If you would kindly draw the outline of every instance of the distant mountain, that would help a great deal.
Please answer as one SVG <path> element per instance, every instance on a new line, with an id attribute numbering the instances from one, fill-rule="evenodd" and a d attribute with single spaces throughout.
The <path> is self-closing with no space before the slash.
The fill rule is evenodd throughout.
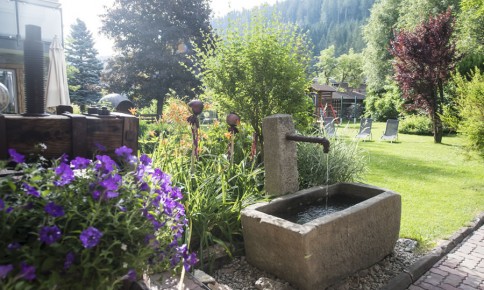
<path id="1" fill-rule="evenodd" d="M 286 0 L 267 7 L 269 16 L 274 12 L 279 13 L 282 17 L 282 21 L 298 24 L 300 28 L 308 34 L 314 46 L 313 51 L 315 55 L 319 55 L 320 51 L 334 44 L 336 48 L 336 52 L 337 56 L 346 52 L 352 47 L 356 52 L 361 52 L 365 45 L 362 36 L 361 28 L 370 14 L 370 9 L 376 0 Z M 214 19 L 212 24 L 215 29 L 225 29 L 230 21 L 238 19 L 243 23 L 249 21 L 253 12 L 262 8 L 258 7 L 251 10 L 247 10 L 232 12 L 223 17 Z"/>

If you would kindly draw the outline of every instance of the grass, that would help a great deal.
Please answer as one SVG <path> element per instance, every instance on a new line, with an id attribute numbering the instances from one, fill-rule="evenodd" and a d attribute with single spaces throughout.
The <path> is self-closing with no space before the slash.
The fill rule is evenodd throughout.
<path id="1" fill-rule="evenodd" d="M 444 136 L 442 144 L 434 144 L 432 136 L 422 136 L 399 134 L 398 142 L 392 143 L 378 140 L 384 131 L 385 123 L 374 123 L 372 128 L 373 136 L 372 141 L 366 142 L 360 142 L 360 146 L 367 152 L 369 159 L 369 171 L 363 182 L 395 191 L 402 195 L 402 215 L 400 236 L 418 240 L 423 247 L 434 247 L 440 240 L 448 238 L 459 229 L 469 223 L 480 213 L 484 212 L 484 163 L 482 159 L 466 159 L 463 150 L 464 139 L 459 136 Z M 349 139 L 356 135 L 359 124 L 340 124 L 337 133 L 340 138 Z"/>

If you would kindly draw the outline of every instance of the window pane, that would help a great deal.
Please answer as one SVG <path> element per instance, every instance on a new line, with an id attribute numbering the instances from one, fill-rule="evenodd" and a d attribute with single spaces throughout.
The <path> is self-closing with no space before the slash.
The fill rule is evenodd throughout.
<path id="1" fill-rule="evenodd" d="M 0 68 L 0 82 L 6 86 L 8 90 L 9 94 L 9 98 L 10 98 L 8 107 L 1 113 L 17 113 L 18 111 L 17 97 L 16 90 L 16 83 L 15 72 L 14 70 L 4 69 Z"/>

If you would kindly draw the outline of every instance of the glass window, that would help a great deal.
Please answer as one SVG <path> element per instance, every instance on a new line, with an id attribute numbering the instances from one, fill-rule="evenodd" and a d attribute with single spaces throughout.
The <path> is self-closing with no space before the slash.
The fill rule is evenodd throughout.
<path id="1" fill-rule="evenodd" d="M 5 110 L 1 113 L 17 113 L 18 111 L 17 95 L 16 88 L 16 80 L 15 71 L 13 70 L 0 68 L 0 83 L 1 83 L 6 86 L 7 89 L 9 93 L 9 104 Z"/>

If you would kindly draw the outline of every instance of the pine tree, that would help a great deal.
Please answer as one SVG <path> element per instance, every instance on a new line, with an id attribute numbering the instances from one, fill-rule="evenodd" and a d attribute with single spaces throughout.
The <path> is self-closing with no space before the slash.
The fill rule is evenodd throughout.
<path id="1" fill-rule="evenodd" d="M 91 32 L 87 30 L 85 23 L 79 19 L 75 23 L 71 25 L 71 33 L 68 39 L 66 47 L 66 57 L 68 64 L 76 69 L 69 79 L 69 86 L 79 88 L 76 90 L 71 90 L 70 93 L 71 101 L 76 104 L 84 106 L 98 101 L 100 96 L 100 75 L 102 68 L 102 62 L 96 58 L 98 53 L 94 46 L 94 41 Z"/>

